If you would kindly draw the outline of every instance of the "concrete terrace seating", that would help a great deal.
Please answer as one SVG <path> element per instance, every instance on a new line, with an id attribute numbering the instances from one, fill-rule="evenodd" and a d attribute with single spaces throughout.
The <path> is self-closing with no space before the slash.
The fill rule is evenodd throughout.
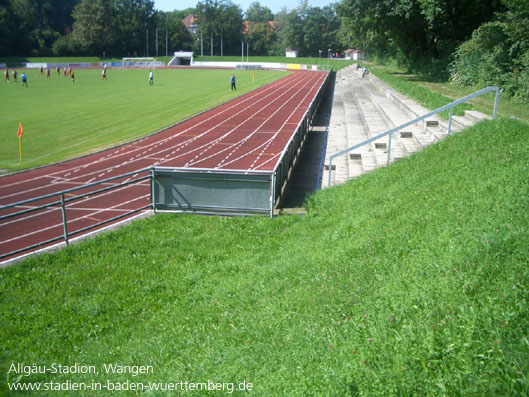
<path id="1" fill-rule="evenodd" d="M 397 92 L 372 74 L 362 79 L 362 69 L 357 70 L 354 65 L 337 71 L 332 112 L 330 120 L 326 154 L 322 180 L 322 188 L 328 187 L 328 173 L 329 157 L 338 152 L 427 113 L 430 111 L 412 100 Z M 333 160 L 331 185 L 337 185 L 387 164 L 388 137 L 384 137 L 347 154 Z M 443 138 L 448 134 L 448 122 L 435 116 L 392 134 L 391 162 L 406 157 Z M 466 111 L 464 117 L 453 116 L 451 133 L 457 132 L 482 120 L 491 117 L 476 111 Z"/>

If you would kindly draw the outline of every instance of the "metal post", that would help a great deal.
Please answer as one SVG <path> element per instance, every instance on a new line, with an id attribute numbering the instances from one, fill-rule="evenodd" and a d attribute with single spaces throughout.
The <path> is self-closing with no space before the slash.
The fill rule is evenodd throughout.
<path id="1" fill-rule="evenodd" d="M 156 53 L 156 57 L 158 57 L 158 28 L 156 28 L 155 33 L 156 50 L 155 53 Z"/>
<path id="2" fill-rule="evenodd" d="M 154 168 L 155 167 L 151 168 L 150 188 L 151 199 L 151 203 L 154 215 L 155 213 L 156 215 L 156 207 L 154 199 L 155 198 L 154 193 Z"/>
<path id="3" fill-rule="evenodd" d="M 149 54 L 149 50 L 148 35 L 148 28 L 146 28 L 146 55 L 148 58 Z"/>
<path id="4" fill-rule="evenodd" d="M 210 41 L 210 56 L 213 56 L 213 33 L 211 30 Z"/>
<path id="5" fill-rule="evenodd" d="M 247 42 L 247 64 L 249 61 L 249 42 Z"/>
<path id="6" fill-rule="evenodd" d="M 244 63 L 244 43 L 245 42 L 241 41 L 241 63 Z"/>
<path id="7" fill-rule="evenodd" d="M 67 226 L 66 211 L 65 207 L 64 192 L 61 192 L 60 196 L 61 198 L 61 209 L 63 221 L 63 229 L 64 237 L 66 245 L 69 245 L 68 235 Z"/>
<path id="8" fill-rule="evenodd" d="M 499 88 L 497 88 L 496 91 L 495 95 L 495 99 L 493 115 L 493 119 L 496 119 L 497 115 L 497 111 L 499 98 Z"/>
<path id="9" fill-rule="evenodd" d="M 205 55 L 203 53 L 203 31 L 201 28 L 201 56 Z"/>
<path id="10" fill-rule="evenodd" d="M 453 113 L 453 107 L 451 107 L 450 110 L 449 119 L 448 130 L 448 134 L 452 133 L 451 132 L 452 119 Z"/>
<path id="11" fill-rule="evenodd" d="M 166 28 L 166 52 L 165 50 L 166 54 L 165 54 L 167 58 L 168 54 L 168 31 Z"/>
<path id="12" fill-rule="evenodd" d="M 328 180 L 328 186 L 330 189 L 331 185 L 331 181 L 332 165 L 332 155 L 329 159 Z"/>
<path id="13" fill-rule="evenodd" d="M 388 145 L 388 153 L 387 160 L 387 164 L 388 166 L 390 162 L 391 150 L 392 134 L 389 134 Z"/>

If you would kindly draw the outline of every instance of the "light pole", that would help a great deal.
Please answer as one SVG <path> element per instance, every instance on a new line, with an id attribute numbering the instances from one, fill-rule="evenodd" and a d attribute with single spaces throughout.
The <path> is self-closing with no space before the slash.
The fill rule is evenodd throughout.
<path id="1" fill-rule="evenodd" d="M 319 65 L 321 65 L 321 58 L 322 50 L 318 50 L 319 52 Z"/>
<path id="2" fill-rule="evenodd" d="M 328 67 L 330 67 L 330 54 L 331 50 L 329 47 L 328 52 Z"/>

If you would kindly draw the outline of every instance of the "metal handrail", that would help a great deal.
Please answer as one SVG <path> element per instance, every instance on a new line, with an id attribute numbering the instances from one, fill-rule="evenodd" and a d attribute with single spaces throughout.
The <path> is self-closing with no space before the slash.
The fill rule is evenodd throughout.
<path id="1" fill-rule="evenodd" d="M 53 193 L 7 205 L 1 206 L 0 211 L 13 208 L 38 201 L 48 199 L 54 197 L 59 197 L 59 200 L 31 208 L 1 216 L 0 220 L 4 220 L 47 208 L 59 206 L 61 210 L 63 230 L 62 235 L 3 254 L 0 254 L 0 259 L 2 259 L 59 241 L 64 241 L 68 246 L 70 237 L 107 224 L 147 209 L 152 208 L 152 199 L 150 204 L 144 206 L 127 212 L 117 216 L 71 232 L 68 231 L 68 222 L 66 216 L 66 204 L 70 202 L 84 198 L 88 196 L 99 194 L 125 186 L 138 183 L 151 178 L 151 176 L 144 176 L 107 187 L 83 193 L 75 197 L 65 198 L 65 194 L 70 194 L 77 191 L 104 184 L 133 175 L 139 174 L 145 172 L 151 172 L 151 167 L 130 172 L 85 185 Z"/>
<path id="2" fill-rule="evenodd" d="M 499 94 L 500 89 L 496 86 L 489 86 L 472 94 L 443 106 L 405 123 L 390 129 L 380 134 L 370 138 L 360 143 L 345 149 L 330 156 L 329 161 L 328 187 L 331 187 L 332 162 L 333 159 L 348 153 L 358 148 L 389 135 L 388 153 L 387 164 L 390 162 L 391 146 L 391 136 L 393 133 L 409 126 L 417 123 L 427 118 L 446 110 L 450 109 L 448 132 L 449 134 L 451 132 L 451 128 L 453 112 L 453 108 L 458 105 L 468 101 L 474 98 L 489 92 L 494 91 L 496 92 L 493 114 L 493 119 L 496 119 L 497 113 Z"/>

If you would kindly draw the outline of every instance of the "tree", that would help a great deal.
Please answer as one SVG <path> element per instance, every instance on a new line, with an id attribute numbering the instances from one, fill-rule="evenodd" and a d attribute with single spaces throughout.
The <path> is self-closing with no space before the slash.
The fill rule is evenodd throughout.
<path id="1" fill-rule="evenodd" d="M 163 34 L 164 40 L 159 41 L 164 50 L 160 52 L 165 55 L 165 34 L 167 30 L 168 42 L 168 51 L 171 53 L 177 50 L 192 50 L 193 41 L 192 37 L 183 24 L 182 21 L 181 13 L 173 11 L 175 12 L 158 12 L 157 17 L 157 24 L 160 34 Z"/>
<path id="2" fill-rule="evenodd" d="M 242 32 L 243 21 L 241 9 L 229 0 L 205 0 L 197 3 L 196 11 L 197 23 L 202 31 L 203 38 L 206 42 L 210 41 L 210 52 L 213 48 L 218 49 L 216 54 L 223 55 L 225 53 L 232 54 L 236 54 L 240 47 Z"/>
<path id="3" fill-rule="evenodd" d="M 338 6 L 338 14 L 341 19 L 341 37 L 344 45 L 360 48 L 376 56 L 396 58 L 404 63 L 412 70 L 425 58 L 446 60 L 459 44 L 470 36 L 473 30 L 482 23 L 489 20 L 498 8 L 498 0 L 361 0 L 343 0 Z"/>
<path id="4" fill-rule="evenodd" d="M 261 22 L 257 23 L 252 23 L 247 34 L 247 41 L 251 43 L 252 55 L 272 55 L 274 48 L 273 46 L 277 39 L 277 36 L 272 28 L 268 22 Z"/>
<path id="5" fill-rule="evenodd" d="M 246 19 L 251 22 L 256 23 L 263 22 L 272 21 L 274 17 L 272 12 L 269 8 L 265 6 L 260 6 L 262 5 L 258 2 L 251 3 L 246 12 Z"/>
<path id="6" fill-rule="evenodd" d="M 503 4 L 506 8 L 505 12 L 498 13 L 495 20 L 483 24 L 473 32 L 472 37 L 460 45 L 454 55 L 454 60 L 451 65 L 451 79 L 461 85 L 477 86 L 490 85 L 500 85 L 506 94 L 525 100 L 529 100 L 529 0 L 503 0 Z"/>
<path id="7" fill-rule="evenodd" d="M 4 55 L 50 55 L 52 45 L 56 39 L 70 29 L 73 22 L 71 15 L 73 8 L 80 0 L 0 0 L 0 35 L 2 39 L 0 43 L 0 53 Z"/>
<path id="8" fill-rule="evenodd" d="M 113 44 L 114 35 L 113 24 L 113 12 L 111 0 L 84 0 L 75 7 L 73 13 L 74 21 L 72 36 L 75 42 L 88 54 L 101 54 Z"/>
<path id="9" fill-rule="evenodd" d="M 156 27 L 156 13 L 154 7 L 154 2 L 150 0 L 113 0 L 115 17 L 113 22 L 117 37 L 115 50 L 123 55 L 128 55 L 147 56 L 152 55 L 155 51 L 152 44 L 148 55 L 147 50 L 149 42 L 153 43 Z"/>

